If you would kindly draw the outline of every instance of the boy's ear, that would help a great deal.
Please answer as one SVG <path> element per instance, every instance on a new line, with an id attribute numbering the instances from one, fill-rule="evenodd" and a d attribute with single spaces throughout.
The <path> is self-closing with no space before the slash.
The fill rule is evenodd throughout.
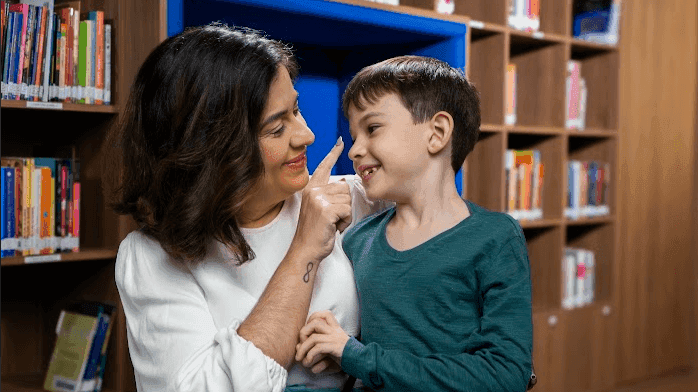
<path id="1" fill-rule="evenodd" d="M 443 111 L 439 111 L 431 118 L 431 133 L 428 140 L 428 151 L 432 154 L 437 154 L 447 146 L 451 139 L 454 125 L 454 121 L 451 115 L 447 112 Z"/>

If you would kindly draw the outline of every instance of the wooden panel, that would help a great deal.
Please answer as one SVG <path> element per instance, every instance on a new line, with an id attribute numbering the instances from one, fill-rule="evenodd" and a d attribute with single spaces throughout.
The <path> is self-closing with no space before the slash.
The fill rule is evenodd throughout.
<path id="1" fill-rule="evenodd" d="M 565 361 L 568 356 L 562 335 L 563 330 L 561 327 L 558 313 L 554 312 L 542 312 L 540 313 L 534 313 L 533 320 L 534 339 L 533 352 L 533 356 L 534 366 L 538 381 L 534 389 L 535 392 L 557 392 L 562 391 L 564 378 L 563 368 Z"/>
<path id="2" fill-rule="evenodd" d="M 618 314 L 620 328 L 618 332 L 619 354 L 618 379 L 622 381 L 645 378 L 690 365 L 692 361 L 691 342 L 695 341 L 696 331 L 691 329 L 690 316 L 696 300 L 695 279 L 691 272 L 690 247 L 695 238 L 688 212 L 693 198 L 691 185 L 695 178 L 695 109 L 698 105 L 696 94 L 696 72 L 698 29 L 698 3 L 693 0 L 655 1 L 654 0 L 623 1 L 624 11 L 621 23 L 620 88 L 620 166 L 624 169 L 619 180 L 622 202 L 618 205 L 621 235 L 620 248 Z"/>
<path id="3" fill-rule="evenodd" d="M 504 179 L 503 160 L 505 145 L 505 139 L 502 133 L 481 132 L 479 140 L 474 149 L 469 155 L 466 160 L 467 170 L 467 177 L 466 198 L 484 207 L 497 211 L 502 211 L 504 208 L 504 194 L 503 185 Z M 483 186 L 486 182 L 488 186 Z"/>
<path id="4" fill-rule="evenodd" d="M 562 250 L 564 242 L 562 228 L 558 226 L 543 228 L 525 228 L 524 231 L 530 260 L 532 288 L 532 303 L 534 312 L 559 309 L 561 302 L 561 272 Z"/>
<path id="5" fill-rule="evenodd" d="M 563 17 L 563 15 L 571 15 L 571 5 L 568 0 L 538 1 L 540 8 L 540 27 L 539 31 L 550 33 L 570 35 L 570 28 L 571 18 Z"/>
<path id="6" fill-rule="evenodd" d="M 506 63 L 505 56 L 507 48 L 504 34 L 492 34 L 473 37 L 469 46 L 468 69 L 468 77 L 480 94 L 482 123 L 493 124 L 504 124 L 504 100 Z"/>

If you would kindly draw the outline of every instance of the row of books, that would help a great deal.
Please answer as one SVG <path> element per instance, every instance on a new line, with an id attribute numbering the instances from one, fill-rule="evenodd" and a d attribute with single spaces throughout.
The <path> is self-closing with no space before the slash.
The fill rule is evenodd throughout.
<path id="1" fill-rule="evenodd" d="M 573 248 L 565 248 L 562 264 L 562 309 L 571 309 L 584 306 L 593 303 L 594 299 L 595 283 L 595 256 L 593 252 L 589 250 Z"/>
<path id="2" fill-rule="evenodd" d="M 540 151 L 536 150 L 514 150 L 510 149 L 505 152 L 505 182 L 507 209 L 507 213 L 518 220 L 532 220 L 543 218 L 542 207 L 542 194 L 544 174 L 544 164 L 542 163 Z"/>
<path id="3" fill-rule="evenodd" d="M 44 158 L 3 158 L 2 163 L 2 239 L 1 257 L 20 255 L 26 256 L 51 254 L 68 251 L 80 251 L 80 196 L 79 161 L 70 159 Z"/>
<path id="4" fill-rule="evenodd" d="M 586 161 L 570 160 L 567 166 L 568 183 L 565 216 L 570 219 L 604 216 L 609 214 L 610 191 L 609 187 L 611 175 L 610 164 L 593 161 Z"/>
<path id="5" fill-rule="evenodd" d="M 567 65 L 566 86 L 565 117 L 565 126 L 569 129 L 576 129 L 581 130 L 585 129 L 585 123 L 588 92 L 585 79 L 581 77 L 581 62 L 574 60 L 569 60 Z M 506 104 L 504 121 L 506 125 L 515 125 L 517 121 L 516 110 L 517 104 L 516 99 L 517 91 L 517 65 L 512 63 L 507 65 L 505 79 L 506 88 L 505 93 Z"/>
<path id="6" fill-rule="evenodd" d="M 71 305 L 61 311 L 56 327 L 56 341 L 44 382 L 44 389 L 48 391 L 63 392 L 74 392 L 83 391 L 98 392 L 102 389 L 109 339 L 115 320 L 115 308 L 113 304 L 98 302 L 80 302 Z"/>
<path id="7" fill-rule="evenodd" d="M 540 27 L 540 0 L 509 0 L 508 17 L 508 25 L 514 29 L 532 32 L 538 31 Z"/>
<path id="8" fill-rule="evenodd" d="M 581 62 L 574 60 L 569 60 L 567 64 L 567 69 L 566 78 L 565 125 L 567 129 L 574 129 L 581 130 L 585 129 L 585 123 L 587 104 L 587 100 L 588 92 L 585 79 L 581 75 Z"/>
<path id="9" fill-rule="evenodd" d="M 93 104 L 111 104 L 111 23 L 105 23 L 103 10 L 92 10 L 82 14 L 80 1 L 68 1 L 53 5 L 55 0 L 21 0 L 16 5 L 4 0 L 1 3 L 2 21 L 0 58 L 2 62 L 2 98 L 33 101 L 51 101 Z"/>

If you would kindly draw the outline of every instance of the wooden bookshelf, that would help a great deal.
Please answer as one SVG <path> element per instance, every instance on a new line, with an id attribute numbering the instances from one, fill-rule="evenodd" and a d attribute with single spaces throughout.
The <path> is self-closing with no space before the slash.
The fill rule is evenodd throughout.
<path id="1" fill-rule="evenodd" d="M 74 301 L 85 300 L 107 301 L 117 305 L 115 330 L 111 335 L 103 391 L 136 391 L 132 367 L 128 354 L 124 316 L 114 279 L 114 264 L 118 245 L 132 227 L 130 220 L 115 215 L 108 207 L 100 183 L 102 175 L 101 150 L 106 130 L 116 121 L 120 109 L 125 104 L 133 77 L 145 57 L 162 38 L 159 33 L 161 2 L 157 0 L 81 0 L 81 11 L 104 10 L 106 20 L 112 21 L 112 105 L 91 105 L 67 103 L 42 103 L 3 99 L 0 104 L 2 114 L 2 156 L 17 156 L 78 157 L 81 163 L 80 176 L 82 187 L 80 252 L 39 256 L 2 258 L 1 338 L 0 356 L 2 360 L 0 378 L 3 391 L 42 391 L 45 374 L 55 341 L 55 328 L 61 308 Z M 56 0 L 56 5 L 65 1 Z"/>
<path id="2" fill-rule="evenodd" d="M 541 32 L 527 33 L 507 27 L 507 0 L 479 0 L 457 1 L 455 15 L 442 15 L 433 11 L 433 0 L 402 0 L 400 7 L 359 0 L 330 0 L 326 2 L 350 6 L 356 14 L 368 9 L 467 25 L 464 65 L 468 75 L 481 94 L 483 126 L 479 142 L 463 168 L 463 196 L 492 210 L 505 211 L 504 154 L 507 149 L 539 149 L 545 166 L 542 220 L 520 222 L 527 240 L 531 264 L 534 316 L 534 359 L 539 381 L 535 391 L 596 391 L 614 385 L 617 291 L 618 223 L 615 217 L 618 179 L 619 48 L 586 42 L 571 38 L 571 1 L 541 0 Z M 107 207 L 100 187 L 99 152 L 104 135 L 125 103 L 131 81 L 146 55 L 164 38 L 168 29 L 168 11 L 190 1 L 144 0 L 82 0 L 82 9 L 103 8 L 106 18 L 114 20 L 113 55 L 113 106 L 64 105 L 63 110 L 31 108 L 19 101 L 2 101 L 2 155 L 44 155 L 74 148 L 83 163 L 82 170 L 84 208 L 80 242 L 85 250 L 61 260 L 70 262 L 27 264 L 21 256 L 2 260 L 2 383 L 5 391 L 39 391 L 54 341 L 54 329 L 60 307 L 67 301 L 79 299 L 103 299 L 118 303 L 117 327 L 111 337 L 105 391 L 135 391 L 132 366 L 129 359 L 124 316 L 114 282 L 114 256 L 118 245 L 132 227 L 127 219 L 115 216 Z M 609 217 L 569 220 L 564 217 L 564 196 L 567 185 L 566 166 L 568 159 L 601 160 L 612 163 L 611 212 Z M 596 301 L 591 305 L 567 311 L 561 308 L 562 256 L 567 245 L 595 250 L 597 265 Z M 565 130 L 565 69 L 569 59 L 580 60 L 589 91 L 586 131 Z M 509 62 L 517 64 L 517 125 L 505 125 L 505 69 Z M 199 8 L 236 6 L 237 0 L 198 2 Z M 226 15 L 218 15 L 208 20 L 196 19 L 183 25 L 225 19 Z M 34 290 L 36 277 L 49 289 Z M 300 14 L 287 11 L 285 18 L 301 18 Z M 307 0 L 313 7 L 323 5 L 321 0 Z M 270 34 L 272 38 L 287 40 L 287 36 Z M 303 107 L 311 117 L 313 108 Z M 26 342 L 14 346 L 3 342 Z M 54 137 L 54 128 L 64 136 Z M 385 56 L 403 54 L 386 51 Z M 314 126 L 316 134 L 325 128 Z M 422 46 L 417 40 L 410 48 Z M 244 18 L 235 24 L 246 25 Z"/>

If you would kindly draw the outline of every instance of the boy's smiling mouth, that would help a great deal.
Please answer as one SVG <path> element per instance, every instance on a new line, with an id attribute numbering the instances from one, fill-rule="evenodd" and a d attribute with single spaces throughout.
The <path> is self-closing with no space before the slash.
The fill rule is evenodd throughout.
<path id="1" fill-rule="evenodd" d="M 362 165 L 358 167 L 358 172 L 364 181 L 366 181 L 371 178 L 374 173 L 380 168 L 380 165 Z"/>

